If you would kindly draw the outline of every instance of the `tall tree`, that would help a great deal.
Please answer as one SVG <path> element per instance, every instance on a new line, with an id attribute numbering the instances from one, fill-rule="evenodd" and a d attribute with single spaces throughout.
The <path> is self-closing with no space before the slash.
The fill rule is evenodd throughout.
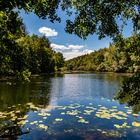
<path id="1" fill-rule="evenodd" d="M 10 11 L 9 13 L 0 11 L 0 43 L 0 72 L 1 74 L 8 73 L 13 73 L 13 70 L 11 69 L 10 68 L 11 63 L 14 62 L 14 55 L 17 50 L 18 52 L 17 48 L 18 44 L 14 41 L 17 39 L 23 36 L 25 36 L 26 33 L 24 24 L 23 23 L 21 18 L 19 17 L 17 12 Z"/>

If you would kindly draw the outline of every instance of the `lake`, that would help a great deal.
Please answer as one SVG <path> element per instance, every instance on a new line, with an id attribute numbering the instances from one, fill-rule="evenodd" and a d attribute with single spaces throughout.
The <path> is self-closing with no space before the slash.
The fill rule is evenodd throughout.
<path id="1" fill-rule="evenodd" d="M 116 100 L 114 98 L 117 92 L 121 86 L 121 82 L 126 76 L 122 74 L 106 73 L 100 73 L 80 74 L 76 73 L 76 74 L 60 74 L 52 76 L 33 76 L 30 83 L 25 83 L 14 81 L 16 80 L 2 81 L 0 83 L 0 139 L 7 139 L 32 140 L 95 140 L 93 139 L 102 140 L 140 140 L 140 115 L 133 112 L 132 108 L 125 105 L 121 104 Z"/>

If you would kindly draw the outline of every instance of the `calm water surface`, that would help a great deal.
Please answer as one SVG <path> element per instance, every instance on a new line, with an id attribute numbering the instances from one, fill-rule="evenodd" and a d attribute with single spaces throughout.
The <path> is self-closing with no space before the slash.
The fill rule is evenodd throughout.
<path id="1" fill-rule="evenodd" d="M 31 83 L 25 84 L 14 81 L 6 81 L 0 82 L 0 133 L 1 139 L 7 139 L 32 140 L 95 140 L 93 139 L 102 140 L 140 140 L 140 118 L 139 114 L 134 114 L 131 108 L 124 105 L 119 104 L 119 101 L 115 101 L 114 97 L 117 91 L 119 90 L 121 81 L 123 80 L 125 76 L 118 74 L 110 74 L 112 73 L 105 74 L 69 74 L 59 75 L 52 77 L 43 76 L 41 77 L 37 76 L 32 78 Z"/>

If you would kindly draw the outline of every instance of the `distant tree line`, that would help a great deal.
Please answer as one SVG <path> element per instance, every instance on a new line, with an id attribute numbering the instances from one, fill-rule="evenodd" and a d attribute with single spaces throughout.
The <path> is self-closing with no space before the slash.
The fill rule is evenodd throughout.
<path id="1" fill-rule="evenodd" d="M 120 40 L 114 43 L 110 44 L 109 48 L 100 49 L 97 51 L 90 53 L 92 54 L 87 54 L 83 56 L 79 56 L 79 57 L 66 61 L 65 65 L 68 71 L 69 70 L 74 70 L 93 71 L 99 71 L 106 72 L 104 71 L 111 72 L 133 72 L 131 73 L 135 72 L 140 64 L 140 35 L 136 34 L 131 37 L 124 39 L 123 38 Z"/>

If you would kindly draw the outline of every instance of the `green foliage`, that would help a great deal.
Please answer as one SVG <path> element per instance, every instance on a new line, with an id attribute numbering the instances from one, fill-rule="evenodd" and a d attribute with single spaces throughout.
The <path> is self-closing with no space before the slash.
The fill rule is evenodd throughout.
<path id="1" fill-rule="evenodd" d="M 14 47 L 14 51 L 12 55 L 9 54 L 7 55 L 10 59 L 10 63 L 5 63 L 5 67 L 7 68 L 8 66 L 8 72 L 4 70 L 2 66 L 0 69 L 1 72 L 2 70 L 5 75 L 9 75 L 11 74 L 10 72 L 12 71 L 12 74 L 17 76 L 20 79 L 28 81 L 31 74 L 44 73 L 48 73 L 55 72 L 55 67 L 59 68 L 63 66 L 64 61 L 63 57 L 61 53 L 57 53 L 51 49 L 53 48 L 50 47 L 50 43 L 48 39 L 44 37 L 39 37 L 35 35 L 31 36 L 28 36 L 22 37 L 14 41 L 17 45 Z M 12 51 L 9 49 L 7 49 L 7 52 Z"/>
<path id="2" fill-rule="evenodd" d="M 111 1 L 113 0 L 95 0 L 93 1 L 87 0 L 37 0 L 1 0 L 0 3 L 0 7 L 1 11 L 7 12 L 17 10 L 24 9 L 27 13 L 32 12 L 33 12 L 38 16 L 43 19 L 48 18 L 51 22 L 57 21 L 61 22 L 61 20 L 58 14 L 60 8 L 65 11 L 66 11 L 69 16 L 72 15 L 76 18 L 71 20 L 68 18 L 66 22 L 66 26 L 65 30 L 69 33 L 71 34 L 73 33 L 84 39 L 89 35 L 96 34 L 98 35 L 100 39 L 105 37 L 106 36 L 115 37 L 113 38 L 119 37 L 122 32 L 122 29 L 125 25 L 127 20 L 131 20 L 133 24 L 134 30 L 135 31 L 140 31 L 140 1 L 138 0 L 129 1 L 125 0 Z"/>
<path id="3" fill-rule="evenodd" d="M 55 63 L 56 68 L 55 66 L 56 71 L 57 70 L 61 70 L 59 69 L 62 68 L 64 64 L 64 58 L 62 54 L 63 53 L 57 52 L 59 53 L 55 53 L 54 57 Z"/>
<path id="4" fill-rule="evenodd" d="M 60 21 L 60 18 L 56 15 L 56 10 L 60 1 L 54 0 L 50 1 L 46 0 L 36 0 L 38 1 L 30 0 L 21 1 L 17 0 L 1 0 L 0 3 L 0 58 L 0 75 L 4 76 L 5 75 L 15 75 L 20 79 L 28 81 L 31 74 L 38 73 L 49 73 L 53 72 L 63 66 L 64 61 L 63 57 L 61 53 L 57 53 L 51 49 L 49 40 L 44 37 L 39 37 L 35 35 L 31 36 L 28 36 L 26 30 L 25 26 L 22 21 L 18 14 L 20 9 L 24 9 L 27 13 L 29 12 L 33 12 L 41 18 L 49 18 L 53 23 L 54 21 L 55 20 Z"/>
<path id="5" fill-rule="evenodd" d="M 69 20 L 68 18 L 67 22 L 66 31 L 69 33 L 73 33 L 85 39 L 88 35 L 96 34 L 101 38 L 105 37 L 106 35 L 112 37 L 118 37 L 121 32 L 122 28 L 126 23 L 128 19 L 132 20 L 132 22 L 134 26 L 134 30 L 140 30 L 140 21 L 139 23 L 140 15 L 140 11 L 139 13 L 140 8 L 140 4 L 139 0 L 128 1 L 124 0 L 113 1 L 109 0 L 96 0 L 92 1 L 86 0 L 63 0 L 62 4 L 63 8 L 69 11 L 73 11 L 73 8 L 75 11 L 73 12 L 75 19 L 73 20 Z M 120 28 L 119 24 L 121 23 L 122 25 Z M 116 22 L 119 21 L 121 21 L 120 22 Z"/>
<path id="6" fill-rule="evenodd" d="M 36 73 L 45 73 L 54 72 L 54 66 L 55 68 L 53 61 L 54 61 L 53 58 L 53 54 L 55 54 L 55 52 L 50 48 L 50 44 L 49 40 L 44 37 L 39 37 L 35 35 L 31 36 L 27 36 L 23 38 L 18 39 L 17 41 L 19 45 L 26 49 L 26 52 L 25 50 L 27 61 L 26 59 L 27 64 L 26 68 L 28 68 L 33 74 Z M 23 55 L 23 52 L 22 53 Z"/>
<path id="7" fill-rule="evenodd" d="M 10 65 L 14 62 L 16 58 L 14 57 L 17 50 L 18 52 L 19 48 L 18 50 L 18 45 L 15 41 L 16 39 L 20 37 L 25 36 L 25 29 L 24 24 L 23 24 L 21 19 L 18 17 L 18 13 L 12 11 L 8 13 L 0 12 L 0 33 L 1 31 L 0 38 L 0 74 L 6 74 L 10 73 L 13 74 L 13 69 L 11 69 Z"/>
<path id="8" fill-rule="evenodd" d="M 17 76 L 17 78 L 22 80 L 29 81 L 29 78 L 31 74 L 42 73 L 48 73 L 55 72 L 57 66 L 58 69 L 63 66 L 64 60 L 64 59 L 61 53 L 57 53 L 51 49 L 49 40 L 47 38 L 43 37 L 39 37 L 35 35 L 31 36 L 27 36 L 26 30 L 21 18 L 19 17 L 17 12 L 11 11 L 9 12 L 0 12 L 0 33 L 1 31 L 0 38 L 0 74 L 1 76 L 8 75 L 13 75 Z"/>
<path id="9" fill-rule="evenodd" d="M 132 37 L 124 39 L 120 41 L 110 44 L 109 48 L 107 48 L 101 49 L 90 54 L 89 54 L 82 56 L 66 61 L 66 63 L 65 64 L 68 70 L 76 70 L 95 71 L 100 71 L 119 72 L 134 72 L 136 66 L 140 65 L 140 36 L 138 35 L 133 35 Z"/>
<path id="10" fill-rule="evenodd" d="M 57 16 L 56 11 L 57 7 L 58 9 L 58 5 L 60 1 L 56 0 L 50 0 L 52 1 L 48 0 L 1 0 L 0 3 L 0 7 L 1 11 L 7 12 L 12 11 L 16 9 L 17 10 L 23 9 L 27 12 L 33 12 L 38 16 L 43 19 L 47 17 L 48 18 L 53 22 L 55 20 L 61 21 L 59 20 L 61 19 Z"/>
<path id="11" fill-rule="evenodd" d="M 25 81 L 30 82 L 30 79 L 29 79 L 31 75 L 31 71 L 30 73 L 28 69 L 24 70 L 26 71 L 19 72 L 17 71 L 16 75 L 19 80 L 21 80 Z"/>

